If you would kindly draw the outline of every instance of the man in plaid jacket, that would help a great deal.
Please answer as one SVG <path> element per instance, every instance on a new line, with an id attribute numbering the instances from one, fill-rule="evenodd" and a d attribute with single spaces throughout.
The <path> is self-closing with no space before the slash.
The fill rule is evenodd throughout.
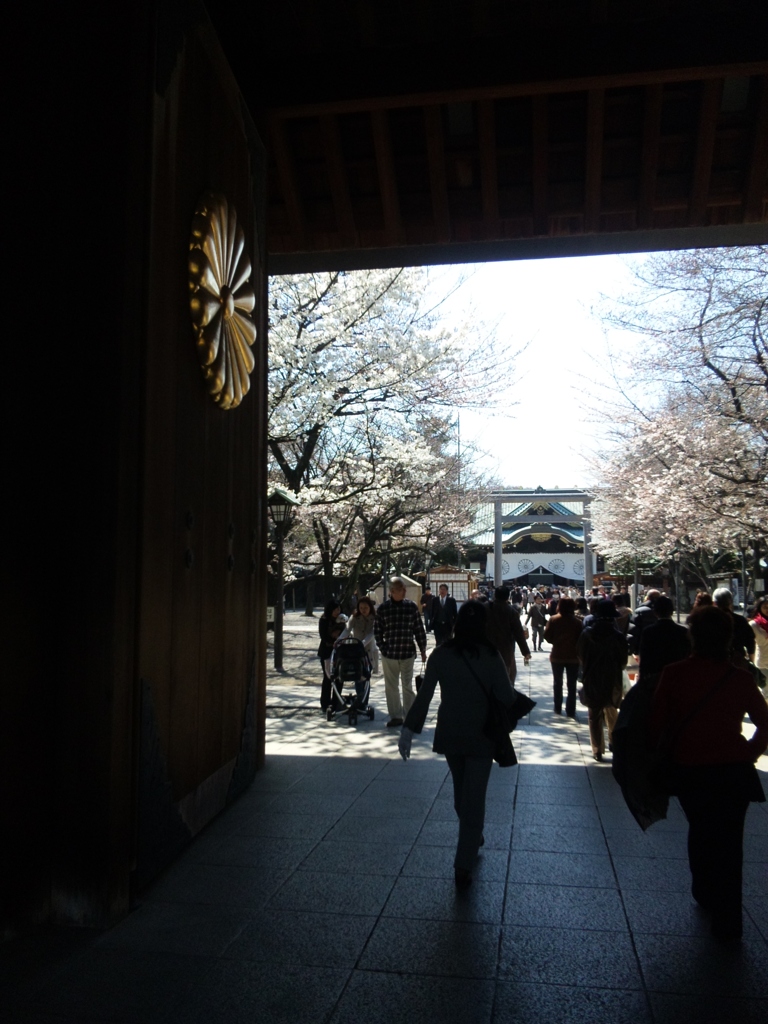
<path id="1" fill-rule="evenodd" d="M 426 635 L 422 618 L 417 605 L 406 597 L 405 583 L 399 576 L 390 580 L 390 597 L 380 605 L 377 611 L 374 629 L 376 643 L 381 653 L 389 720 L 387 726 L 392 728 L 402 726 L 404 718 L 415 698 L 412 682 L 415 657 L 417 645 L 421 654 L 422 662 L 426 660 Z M 402 699 L 399 687 L 402 680 Z"/>

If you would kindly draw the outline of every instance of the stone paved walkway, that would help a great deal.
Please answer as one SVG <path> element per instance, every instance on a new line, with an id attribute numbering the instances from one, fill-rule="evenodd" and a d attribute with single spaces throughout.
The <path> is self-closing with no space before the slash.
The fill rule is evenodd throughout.
<path id="1" fill-rule="evenodd" d="M 724 950 L 713 942 L 689 895 L 684 818 L 676 805 L 666 820 L 643 834 L 627 811 L 607 765 L 592 762 L 584 716 L 574 723 L 551 713 L 549 661 L 540 653 L 517 680 L 540 703 L 514 736 L 520 767 L 491 771 L 485 845 L 469 892 L 457 895 L 451 877 L 456 828 L 445 761 L 431 753 L 432 716 L 407 765 L 397 757 L 397 737 L 385 728 L 382 679 L 375 680 L 371 700 L 383 713 L 356 726 L 324 722 L 318 706 L 317 620 L 289 613 L 286 625 L 286 673 L 268 673 L 267 765 L 247 793 L 205 829 L 185 855 L 151 888 L 130 917 L 106 934 L 56 935 L 15 943 L 6 949 L 0 1021 L 28 1024 L 86 1022 L 142 1024 L 509 1024 L 763 1024 L 768 1018 L 768 805 L 750 805 L 745 843 L 745 937 L 740 950 Z M 768 760 L 759 765 L 768 780 Z"/>

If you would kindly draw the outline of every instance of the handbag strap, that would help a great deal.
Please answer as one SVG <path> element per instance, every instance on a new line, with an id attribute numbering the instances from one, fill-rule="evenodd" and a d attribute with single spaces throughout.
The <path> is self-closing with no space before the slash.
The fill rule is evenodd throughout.
<path id="1" fill-rule="evenodd" d="M 482 690 L 486 697 L 490 703 L 491 693 L 483 684 L 479 676 L 475 671 L 463 652 L 461 652 L 461 657 Z"/>

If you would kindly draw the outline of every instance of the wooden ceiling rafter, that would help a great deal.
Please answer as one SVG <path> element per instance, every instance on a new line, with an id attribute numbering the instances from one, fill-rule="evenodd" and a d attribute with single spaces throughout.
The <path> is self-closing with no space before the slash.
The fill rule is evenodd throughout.
<path id="1" fill-rule="evenodd" d="M 320 119 L 324 143 L 327 172 L 340 239 L 343 247 L 354 247 L 360 244 L 356 228 L 353 209 L 341 145 L 337 115 L 327 114 Z"/>
<path id="2" fill-rule="evenodd" d="M 381 109 L 371 110 L 371 119 L 378 177 L 384 223 L 384 233 L 388 246 L 400 245 L 405 241 L 398 194 L 389 122 L 388 111 Z"/>
<path id="3" fill-rule="evenodd" d="M 426 136 L 431 196 L 436 241 L 443 244 L 451 241 L 451 221 L 449 204 L 444 136 L 442 118 L 442 108 L 437 106 L 428 106 L 423 109 Z"/>
<path id="4" fill-rule="evenodd" d="M 585 181 L 584 228 L 589 234 L 600 230 L 600 218 L 602 183 L 605 90 L 595 89 L 588 92 Z"/>
<path id="5" fill-rule="evenodd" d="M 565 93 L 582 93 L 597 89 L 602 90 L 660 84 L 683 83 L 721 78 L 758 76 L 766 74 L 766 61 L 752 61 L 743 63 L 639 71 L 616 74 L 563 78 L 425 92 L 362 97 L 271 107 L 267 113 L 269 121 L 319 117 L 325 113 L 347 114 L 369 112 L 376 110 L 388 111 L 405 108 L 434 106 Z"/>
<path id="6" fill-rule="evenodd" d="M 753 128 L 748 169 L 744 189 L 743 209 L 745 221 L 758 221 L 764 216 L 765 204 L 764 196 L 768 174 L 768 75 L 762 75 L 758 87 L 757 110 Z"/>
<path id="7" fill-rule="evenodd" d="M 291 232 L 297 247 L 303 249 L 307 247 L 307 238 L 304 215 L 292 157 L 289 151 L 285 131 L 285 124 L 276 120 L 270 124 L 270 134 L 274 157 L 278 170 L 281 191 Z"/>
<path id="8" fill-rule="evenodd" d="M 689 224 L 696 227 L 705 223 L 706 213 L 711 177 L 717 127 L 718 114 L 720 107 L 723 85 L 723 79 L 710 79 L 702 83 L 702 92 L 699 111 L 699 117 L 689 213 Z"/>
<path id="9" fill-rule="evenodd" d="M 658 169 L 663 95 L 664 86 L 660 84 L 645 86 L 644 95 L 643 128 L 641 153 L 640 184 L 637 215 L 638 228 L 645 229 L 652 228 Z"/>
<path id="10" fill-rule="evenodd" d="M 546 94 L 540 94 L 532 97 L 533 164 L 532 170 L 534 235 L 547 235 L 549 226 L 548 213 L 549 144 L 548 139 L 548 98 Z"/>
<path id="11" fill-rule="evenodd" d="M 494 239 L 500 236 L 500 224 L 497 151 L 494 106 L 491 100 L 483 100 L 478 103 L 478 126 L 481 173 L 481 187 L 483 218 L 486 239 Z"/>

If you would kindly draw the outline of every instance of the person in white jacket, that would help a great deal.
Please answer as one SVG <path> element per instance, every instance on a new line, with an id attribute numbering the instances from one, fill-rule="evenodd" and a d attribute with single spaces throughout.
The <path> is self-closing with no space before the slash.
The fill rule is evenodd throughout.
<path id="1" fill-rule="evenodd" d="M 350 637 L 362 641 L 371 662 L 373 672 L 377 674 L 379 670 L 378 651 L 374 640 L 375 606 L 373 600 L 368 597 L 362 597 L 358 599 L 356 610 L 351 613 L 345 628 L 338 640 Z"/>

